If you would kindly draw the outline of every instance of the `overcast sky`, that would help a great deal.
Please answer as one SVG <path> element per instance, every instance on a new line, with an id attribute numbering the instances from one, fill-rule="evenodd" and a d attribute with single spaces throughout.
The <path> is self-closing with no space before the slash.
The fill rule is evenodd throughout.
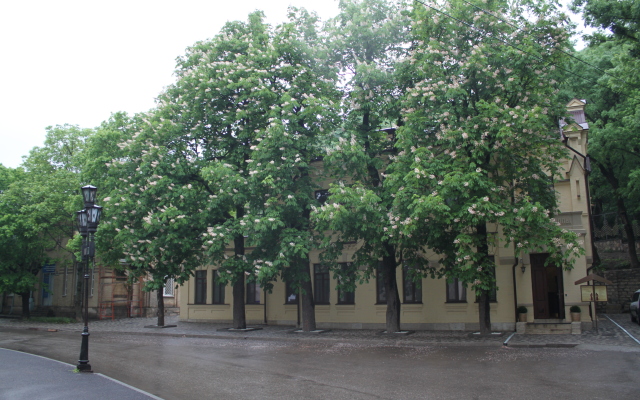
<path id="1" fill-rule="evenodd" d="M 175 59 L 184 53 L 186 47 L 217 34 L 227 20 L 246 20 L 249 13 L 257 9 L 264 10 L 268 21 L 273 24 L 285 21 L 288 6 L 292 5 L 316 11 L 325 20 L 338 13 L 337 1 L 281 0 L 183 0 L 179 1 L 147 0 L 74 1 L 70 0 L 0 1 L 0 95 L 0 164 L 15 168 L 32 147 L 43 145 L 46 127 L 66 123 L 86 128 L 96 127 L 115 111 L 125 111 L 131 114 L 148 110 L 154 106 L 154 99 L 164 87 L 173 82 Z"/>
<path id="2" fill-rule="evenodd" d="M 108 1 L 66 0 L 12 1 L 0 1 L 0 161 L 6 167 L 17 167 L 32 147 L 43 145 L 46 126 L 70 124 L 86 128 L 96 127 L 115 111 L 125 111 L 131 114 L 148 110 L 154 106 L 154 99 L 163 88 L 172 82 L 176 58 L 184 53 L 184 49 L 197 41 L 213 37 L 228 20 L 245 20 L 248 14 L 257 9 L 264 10 L 269 23 L 276 24 L 285 20 L 288 5 L 304 7 L 317 12 L 325 20 L 338 14 L 338 0 L 234 0 L 230 1 L 212 0 L 112 0 Z"/>

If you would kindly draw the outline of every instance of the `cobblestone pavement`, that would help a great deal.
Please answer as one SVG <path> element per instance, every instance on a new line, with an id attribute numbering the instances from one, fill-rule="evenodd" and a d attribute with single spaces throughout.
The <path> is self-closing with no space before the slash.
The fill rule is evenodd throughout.
<path id="1" fill-rule="evenodd" d="M 547 335 L 517 334 L 510 332 L 503 332 L 489 336 L 482 336 L 466 331 L 415 331 L 408 334 L 385 334 L 378 330 L 365 329 L 357 330 L 338 329 L 328 330 L 321 333 L 294 333 L 296 327 L 290 326 L 262 325 L 251 325 L 259 330 L 235 332 L 229 331 L 230 324 L 187 322 L 181 321 L 175 316 L 165 318 L 165 325 L 178 325 L 170 328 L 148 328 L 156 323 L 156 318 L 131 318 L 112 320 L 90 321 L 89 328 L 92 335 L 104 332 L 181 337 L 193 337 L 229 339 L 286 340 L 315 341 L 345 341 L 376 342 L 380 344 L 411 345 L 432 344 L 436 343 L 468 345 L 479 344 L 501 346 L 506 340 L 511 347 L 566 347 L 578 345 L 627 347 L 631 350 L 640 351 L 640 345 L 626 334 L 623 329 L 640 341 L 640 325 L 631 322 L 628 314 L 615 314 L 607 316 L 621 326 L 618 327 L 604 315 L 599 316 L 598 329 L 586 330 L 580 335 L 560 334 Z M 0 318 L 0 329 L 22 329 L 72 331 L 81 332 L 83 323 L 59 324 L 24 321 L 16 319 Z"/>

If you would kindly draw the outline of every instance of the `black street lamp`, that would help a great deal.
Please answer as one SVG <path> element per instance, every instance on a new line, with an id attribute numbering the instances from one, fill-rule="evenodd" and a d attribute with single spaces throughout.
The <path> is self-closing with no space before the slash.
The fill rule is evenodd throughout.
<path id="1" fill-rule="evenodd" d="M 101 215 L 102 207 L 95 205 L 97 187 L 88 185 L 81 188 L 85 205 L 85 209 L 77 212 L 79 231 L 82 238 L 82 259 L 84 275 L 83 294 L 83 303 L 84 307 L 83 314 L 84 326 L 82 334 L 82 339 L 80 355 L 77 368 L 81 372 L 93 372 L 89 363 L 88 354 L 89 339 L 88 318 L 89 267 L 90 261 L 95 257 L 95 244 L 94 237 Z"/>

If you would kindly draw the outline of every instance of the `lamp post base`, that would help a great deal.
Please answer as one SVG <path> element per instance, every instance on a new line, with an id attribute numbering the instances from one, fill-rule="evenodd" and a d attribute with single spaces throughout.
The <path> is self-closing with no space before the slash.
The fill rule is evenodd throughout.
<path id="1" fill-rule="evenodd" d="M 78 372 L 91 373 L 93 373 L 92 368 L 90 364 L 88 364 L 88 361 L 79 361 L 79 363 L 76 368 L 77 368 Z"/>
<path id="2" fill-rule="evenodd" d="M 77 370 L 80 372 L 89 372 L 89 373 L 93 372 L 89 363 L 88 357 L 88 353 L 89 335 L 88 328 L 89 327 L 85 326 L 82 333 L 82 337 L 81 350 L 79 360 L 77 366 Z"/>

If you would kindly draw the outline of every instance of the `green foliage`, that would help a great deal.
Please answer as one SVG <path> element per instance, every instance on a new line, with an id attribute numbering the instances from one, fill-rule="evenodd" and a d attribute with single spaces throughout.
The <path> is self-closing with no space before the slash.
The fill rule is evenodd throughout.
<path id="1" fill-rule="evenodd" d="M 115 129 L 108 127 L 105 138 L 124 130 L 119 150 L 107 165 L 106 180 L 112 189 L 105 201 L 110 218 L 100 230 L 102 248 L 120 249 L 135 275 L 152 274 L 148 289 L 160 288 L 166 277 L 175 277 L 178 283 L 184 282 L 196 267 L 208 262 L 219 266 L 218 281 L 235 283 L 255 274 L 257 267 L 265 266 L 259 277 L 267 285 L 293 258 L 306 256 L 311 245 L 307 226 L 300 221 L 312 198 L 311 160 L 319 153 L 321 131 L 328 131 L 334 117 L 330 110 L 335 72 L 317 57 L 321 49 L 315 29 L 316 17 L 302 10 L 291 10 L 292 21 L 275 29 L 264 23 L 262 12 L 251 13 L 248 22 L 229 22 L 212 40 L 196 43 L 178 61 L 177 82 L 160 95 L 158 108 Z M 244 254 L 244 238 L 248 235 L 254 248 L 250 254 Z M 227 250 L 233 240 L 236 256 L 228 257 Z M 118 258 L 116 250 L 112 259 Z"/>
<path id="2" fill-rule="evenodd" d="M 43 147 L 33 149 L 23 163 L 22 167 L 14 170 L 3 168 L 0 177 L 1 190 L 0 195 L 0 292 L 23 292 L 32 290 L 37 282 L 36 276 L 44 264 L 52 261 L 52 252 L 65 249 L 66 243 L 74 234 L 75 211 L 81 208 L 81 198 L 79 194 L 80 182 L 79 171 L 82 165 L 80 159 L 87 137 L 92 134 L 91 130 L 81 129 L 75 126 L 66 126 L 47 127 L 47 136 Z"/>
<path id="3" fill-rule="evenodd" d="M 519 306 L 517 309 L 517 313 L 522 314 L 526 314 L 528 311 L 527 307 L 523 306 Z"/>
<path id="4" fill-rule="evenodd" d="M 564 78 L 560 70 L 566 63 L 569 33 L 563 16 L 557 13 L 553 4 L 538 1 L 526 2 L 491 2 L 483 5 L 484 12 L 463 1 L 451 1 L 437 8 L 416 7 L 414 11 L 412 53 L 404 65 L 405 79 L 411 83 L 404 100 L 404 125 L 399 129 L 397 146 L 399 150 L 392 176 L 395 189 L 394 234 L 423 243 L 440 256 L 438 274 L 458 278 L 476 291 L 487 292 L 494 288 L 493 263 L 488 256 L 491 247 L 514 245 L 516 257 L 524 252 L 550 252 L 549 262 L 569 268 L 583 251 L 574 233 L 561 229 L 552 217 L 556 211 L 556 195 L 549 187 L 552 178 L 558 177 L 560 162 L 566 155 L 557 130 L 557 119 L 566 112 L 558 98 L 557 82 Z M 527 11 L 535 15 L 535 19 L 526 19 Z M 473 27 L 458 22 L 473 21 Z M 501 226 L 499 230 L 486 227 Z"/>
<path id="5" fill-rule="evenodd" d="M 402 260 L 412 260 L 416 272 L 425 264 L 421 257 L 415 257 L 421 245 L 409 244 L 392 235 L 393 218 L 389 218 L 395 190 L 387 184 L 385 172 L 392 169 L 388 155 L 392 143 L 385 128 L 390 128 L 398 119 L 400 90 L 396 73 L 397 63 L 407 52 L 409 18 L 405 3 L 377 0 L 345 1 L 340 2 L 341 13 L 327 23 L 326 29 L 330 36 L 335 59 L 346 77 L 343 89 L 342 113 L 345 117 L 341 132 L 328 147 L 324 162 L 325 173 L 335 181 L 330 185 L 328 202 L 313 212 L 317 231 L 332 231 L 333 235 L 325 235 L 321 246 L 323 263 L 329 265 L 337 279 L 337 286 L 340 290 L 353 291 L 358 283 L 368 281 L 375 272 L 382 258 L 394 259 L 392 269 L 402 264 Z M 348 269 L 338 264 L 345 246 L 360 242 Z"/>
<path id="6" fill-rule="evenodd" d="M 637 166 L 640 159 L 640 114 L 637 109 L 640 102 L 640 90 L 634 89 L 631 85 L 636 84 L 640 88 L 635 72 L 625 71 L 633 62 L 626 55 L 626 47 L 610 41 L 598 45 L 589 47 L 579 53 L 579 57 L 598 67 L 601 71 L 590 68 L 584 68 L 582 64 L 575 63 L 574 70 L 579 71 L 582 78 L 574 79 L 567 85 L 571 93 L 587 99 L 586 115 L 590 125 L 589 153 L 595 164 L 593 180 L 594 198 L 602 211 L 617 211 L 616 201 L 621 198 L 635 213 L 640 213 L 640 206 L 636 200 L 639 168 Z M 601 74 L 603 69 L 609 74 Z M 624 80 L 631 84 L 625 86 Z"/>
<path id="7" fill-rule="evenodd" d="M 637 58 L 640 54 L 640 6 L 637 0 L 573 0 L 571 9 L 575 12 L 582 13 L 586 25 L 605 30 L 590 37 L 592 44 L 596 45 L 604 40 L 613 39 L 623 42 L 627 42 L 632 46 L 629 53 Z"/>
<path id="8" fill-rule="evenodd" d="M 55 323 L 53 324 L 65 324 L 72 323 L 76 322 L 76 320 L 71 318 L 63 317 L 32 317 L 28 318 L 29 323 L 30 322 Z"/>
<path id="9" fill-rule="evenodd" d="M 154 124 L 159 122 L 159 116 L 152 113 L 131 118 L 117 114 L 107 124 L 103 124 L 95 139 L 99 143 L 114 138 L 120 138 L 119 149 L 107 148 L 104 155 L 113 157 L 106 165 L 107 169 L 103 172 L 97 164 L 94 170 L 102 177 L 103 189 L 109 195 L 101 200 L 106 211 L 98 233 L 98 244 L 104 261 L 116 267 L 126 266 L 132 279 L 148 276 L 152 278 L 145 282 L 145 290 L 156 290 L 162 288 L 167 278 L 175 278 L 179 284 L 189 278 L 191 270 L 204 262 L 198 233 L 202 226 L 202 213 L 198 211 L 200 206 L 206 204 L 206 196 L 190 190 L 191 184 L 183 184 L 184 169 L 170 161 L 176 155 L 158 140 L 161 136 L 156 134 Z M 125 265 L 120 265 L 121 260 L 125 260 Z"/>
<path id="10" fill-rule="evenodd" d="M 570 312 L 573 313 L 579 313 L 581 312 L 581 308 L 579 306 L 575 305 L 574 305 L 570 307 Z"/>
<path id="11" fill-rule="evenodd" d="M 637 200 L 640 193 L 640 170 L 637 166 L 640 159 L 640 138 L 638 134 L 640 126 L 640 81 L 637 71 L 640 66 L 640 46 L 638 42 L 638 16 L 640 12 L 637 1 L 624 1 L 574 0 L 574 8 L 582 11 L 587 24 L 606 30 L 592 37 L 590 46 L 577 55 L 592 66 L 586 67 L 581 63 L 574 63 L 573 69 L 576 74 L 566 85 L 571 95 L 587 99 L 586 115 L 590 125 L 589 151 L 594 168 L 590 183 L 592 187 L 596 213 L 615 211 L 622 219 L 627 237 L 633 241 L 632 220 L 640 218 L 640 205 Z M 638 267 L 638 258 L 634 246 L 629 246 L 629 255 L 631 266 Z"/>

